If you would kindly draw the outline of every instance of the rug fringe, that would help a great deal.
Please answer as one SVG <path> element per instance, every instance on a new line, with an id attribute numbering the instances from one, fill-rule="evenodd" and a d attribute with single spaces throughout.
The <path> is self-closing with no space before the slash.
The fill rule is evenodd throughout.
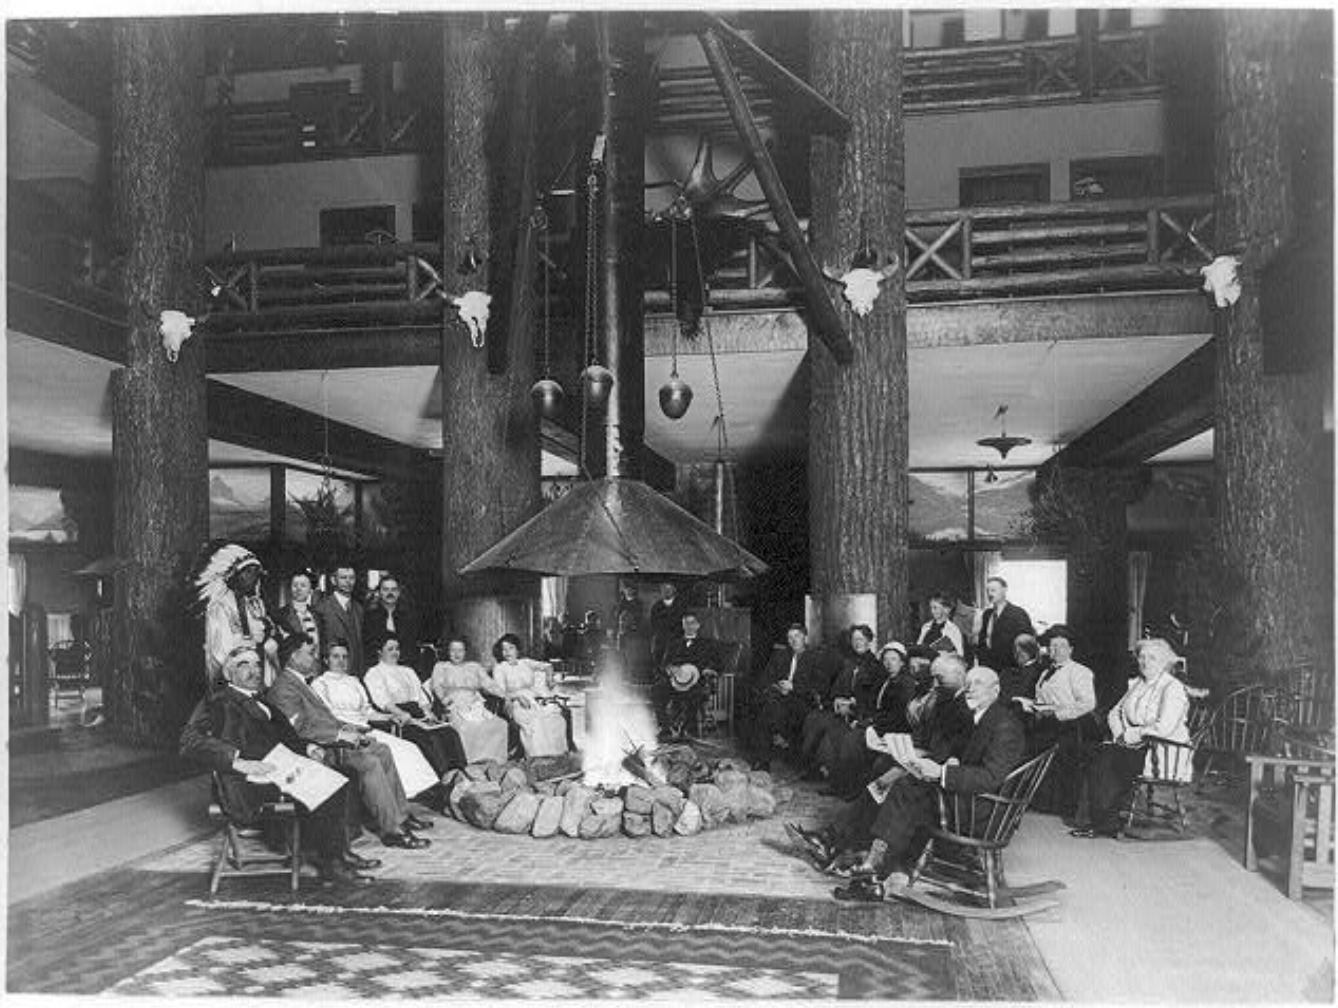
<path id="1" fill-rule="evenodd" d="M 831 939 L 872 945 L 883 944 L 900 944 L 953 946 L 949 940 L 859 934 L 815 929 L 756 927 L 718 923 L 690 924 L 675 922 L 634 922 L 586 917 L 537 914 L 500 914 L 464 911 L 450 908 L 410 907 L 349 907 L 320 904 L 284 903 L 250 900 L 225 900 L 192 898 L 185 901 L 186 906 L 210 910 L 244 910 L 279 913 L 386 915 L 445 917 L 467 920 L 519 921 L 590 925 L 676 932 L 713 932 L 806 938 Z"/>

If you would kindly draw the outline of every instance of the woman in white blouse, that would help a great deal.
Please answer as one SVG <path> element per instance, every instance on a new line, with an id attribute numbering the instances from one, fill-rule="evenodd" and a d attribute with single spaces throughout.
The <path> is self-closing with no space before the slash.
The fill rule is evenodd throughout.
<path id="1" fill-rule="evenodd" d="M 1109 712 L 1107 720 L 1113 740 L 1100 747 L 1088 773 L 1090 826 L 1071 830 L 1073 836 L 1117 836 L 1120 829 L 1120 811 L 1127 800 L 1134 781 L 1150 758 L 1147 743 L 1158 740 L 1187 743 L 1190 738 L 1186 722 L 1189 705 L 1185 687 L 1172 673 L 1179 656 L 1164 639 L 1147 639 L 1139 642 L 1136 651 L 1140 677 L 1132 680 L 1126 694 Z"/>
<path id="2" fill-rule="evenodd" d="M 453 768 L 466 766 L 467 761 L 459 733 L 433 714 L 431 697 L 414 669 L 399 664 L 400 644 L 396 637 L 388 635 L 379 647 L 379 663 L 367 671 L 364 680 L 373 705 L 390 716 L 399 725 L 402 738 L 417 744 L 440 777 Z"/>
<path id="3" fill-rule="evenodd" d="M 571 743 L 569 715 L 549 688 L 547 680 L 551 665 L 520 656 L 520 639 L 514 634 L 508 633 L 499 638 L 492 649 L 496 660 L 491 673 L 493 680 L 505 699 L 505 714 L 518 727 L 521 744 L 527 756 L 551 756 L 566 753 Z"/>
<path id="4" fill-rule="evenodd" d="M 485 702 L 484 693 L 500 697 L 505 693 L 488 675 L 479 663 L 467 660 L 466 643 L 457 637 L 448 642 L 446 661 L 438 662 L 434 667 L 429 685 L 431 693 L 442 705 L 451 726 L 459 733 L 468 761 L 472 763 L 487 761 L 506 762 L 508 745 L 507 722 L 489 711 Z"/>
<path id="5" fill-rule="evenodd" d="M 1100 723 L 1094 714 L 1097 702 L 1094 672 L 1073 658 L 1075 648 L 1072 632 L 1064 624 L 1055 624 L 1043 636 L 1051 659 L 1038 678 L 1031 697 L 1021 696 L 1014 699 L 1024 713 L 1029 755 L 1035 755 L 1052 746 L 1057 746 L 1056 754 L 1031 803 L 1031 808 L 1071 818 L 1075 814 L 1083 775 L 1092 747 L 1100 738 Z"/>

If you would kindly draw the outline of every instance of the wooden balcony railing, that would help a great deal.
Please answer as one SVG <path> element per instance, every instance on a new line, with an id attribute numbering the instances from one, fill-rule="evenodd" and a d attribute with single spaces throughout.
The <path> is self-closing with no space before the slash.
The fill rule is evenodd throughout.
<path id="1" fill-rule="evenodd" d="M 296 89 L 290 100 L 221 105 L 210 109 L 209 156 L 210 164 L 253 164 L 420 151 L 426 141 L 421 106 L 408 94 L 396 93 L 380 104 L 372 95 L 351 93 L 345 89 L 315 88 L 305 92 Z"/>
<path id="2" fill-rule="evenodd" d="M 903 261 L 908 299 L 911 303 L 1035 294 L 1190 288 L 1200 285 L 1199 268 L 1214 259 L 1212 198 L 1206 195 L 1129 200 L 1010 205 L 908 212 Z M 797 305 L 800 297 L 786 257 L 772 234 L 760 233 L 750 237 L 711 276 L 711 304 L 718 309 L 774 308 Z M 668 292 L 654 289 L 647 293 L 648 309 L 668 310 Z"/>

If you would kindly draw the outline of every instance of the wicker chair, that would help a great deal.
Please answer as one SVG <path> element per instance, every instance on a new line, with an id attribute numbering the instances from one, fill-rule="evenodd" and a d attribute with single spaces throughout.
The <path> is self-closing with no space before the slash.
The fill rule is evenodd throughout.
<path id="1" fill-rule="evenodd" d="M 911 874 L 911 887 L 924 875 L 925 879 L 952 891 L 983 899 L 991 910 L 1011 900 L 1003 868 L 1002 853 L 1014 835 L 1055 754 L 1054 746 L 1015 769 L 1001 784 L 997 793 L 977 794 L 957 794 L 939 790 L 940 824 L 932 833 Z M 945 846 L 974 856 L 974 863 L 943 856 Z"/>
<path id="2" fill-rule="evenodd" d="M 211 873 L 209 893 L 215 896 L 223 877 L 245 875 L 288 875 L 292 892 L 298 892 L 301 863 L 301 828 L 296 803 L 288 799 L 263 804 L 255 822 L 243 826 L 236 823 L 223 804 L 223 789 L 216 771 L 212 777 L 213 800 L 209 808 L 210 819 L 221 824 L 219 850 Z M 285 850 L 277 851 L 267 844 L 265 826 L 275 822 L 282 828 Z"/>
<path id="3" fill-rule="evenodd" d="M 1148 759 L 1143 772 L 1136 777 L 1125 812 L 1125 828 L 1130 830 L 1136 818 L 1147 824 L 1169 823 L 1178 833 L 1186 829 L 1185 811 L 1180 799 L 1180 790 L 1188 786 L 1192 778 L 1196 748 L 1193 742 L 1185 744 L 1148 735 L 1145 739 Z"/>

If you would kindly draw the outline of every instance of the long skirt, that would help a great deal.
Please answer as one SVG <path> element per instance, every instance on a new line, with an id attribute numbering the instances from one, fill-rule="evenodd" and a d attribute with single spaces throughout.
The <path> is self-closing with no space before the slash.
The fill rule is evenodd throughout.
<path id="1" fill-rule="evenodd" d="M 508 715 L 519 729 L 521 744 L 526 756 L 536 757 L 561 755 L 567 751 L 567 723 L 559 706 L 548 704 L 537 704 L 527 707 L 513 701 L 508 704 Z"/>
<path id="2" fill-rule="evenodd" d="M 475 719 L 452 717 L 450 723 L 459 735 L 464 748 L 467 761 L 473 763 L 488 761 L 506 762 L 508 734 L 506 721 L 488 713 L 486 717 Z"/>

